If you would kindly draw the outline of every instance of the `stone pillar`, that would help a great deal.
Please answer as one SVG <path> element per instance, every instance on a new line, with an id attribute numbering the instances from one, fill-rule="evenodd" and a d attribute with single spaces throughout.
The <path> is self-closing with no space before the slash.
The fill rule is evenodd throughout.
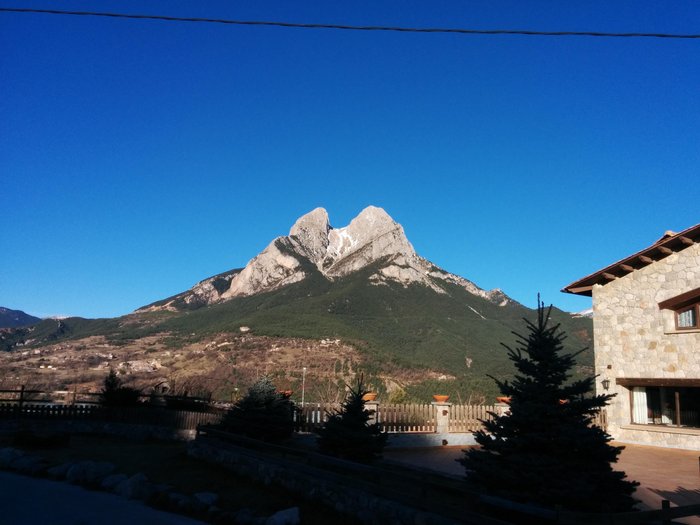
<path id="1" fill-rule="evenodd" d="M 445 402 L 433 402 L 432 405 L 435 406 L 436 412 L 436 433 L 449 433 L 450 408 L 453 403 Z"/>
<path id="2" fill-rule="evenodd" d="M 370 401 L 365 401 L 365 410 L 370 411 L 371 414 L 367 424 L 373 424 L 378 422 L 377 415 L 378 417 L 378 410 L 379 402 L 375 400 Z"/>
<path id="3" fill-rule="evenodd" d="M 510 409 L 510 405 L 504 402 L 497 402 L 494 406 L 494 412 L 499 416 L 503 416 L 507 414 Z"/>

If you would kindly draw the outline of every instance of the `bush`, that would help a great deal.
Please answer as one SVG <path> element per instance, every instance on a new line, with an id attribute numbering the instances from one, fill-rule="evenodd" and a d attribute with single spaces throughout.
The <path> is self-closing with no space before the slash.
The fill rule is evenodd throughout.
<path id="1" fill-rule="evenodd" d="M 101 405 L 109 407 L 126 407 L 138 405 L 141 394 L 140 390 L 133 388 L 124 386 L 122 381 L 112 368 L 104 381 L 104 386 L 99 399 Z"/>
<path id="2" fill-rule="evenodd" d="M 317 442 L 320 452 L 326 454 L 353 461 L 368 463 L 380 457 L 387 440 L 387 434 L 382 432 L 379 423 L 370 424 L 369 420 L 375 411 L 366 410 L 363 396 L 369 392 L 363 384 L 362 379 L 359 379 L 355 388 L 351 388 L 341 408 L 330 414 L 328 419 L 322 428 L 317 431 L 319 436 Z"/>
<path id="3" fill-rule="evenodd" d="M 264 377 L 251 386 L 246 395 L 235 404 L 227 413 L 220 424 L 221 429 L 230 432 L 265 441 L 279 442 L 289 438 L 293 433 L 295 407 L 289 396 L 278 392 L 275 386 L 269 378 Z"/>

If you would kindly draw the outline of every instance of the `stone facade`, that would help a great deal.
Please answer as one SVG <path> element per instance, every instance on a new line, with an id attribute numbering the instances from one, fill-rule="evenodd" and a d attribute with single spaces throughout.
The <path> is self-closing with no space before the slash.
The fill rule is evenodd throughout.
<path id="1" fill-rule="evenodd" d="M 700 428 L 673 427 L 632 424 L 631 388 L 617 384 L 619 379 L 645 378 L 650 379 L 700 379 L 700 330 L 676 330 L 674 311 L 659 308 L 659 303 L 700 287 L 700 244 L 695 243 L 664 258 L 604 284 L 595 284 L 592 289 L 593 305 L 595 360 L 597 393 L 617 393 L 608 409 L 608 431 L 617 441 L 696 450 L 700 450 Z M 604 391 L 601 384 L 604 379 L 610 380 L 610 390 Z"/>
<path id="2" fill-rule="evenodd" d="M 396 464 L 389 466 L 359 464 L 299 449 L 294 449 L 267 444 L 256 449 L 242 446 L 229 440 L 221 441 L 206 435 L 201 435 L 188 444 L 188 456 L 219 465 L 241 476 L 259 481 L 266 485 L 281 486 L 305 501 L 322 503 L 342 513 L 354 516 L 358 523 L 370 525 L 402 524 L 411 525 L 458 525 L 464 523 L 494 522 L 488 518 L 475 514 L 475 509 L 469 505 L 470 492 L 464 487 L 455 487 L 453 480 L 447 480 L 448 490 L 445 486 L 445 477 L 429 471 Z M 457 513 L 441 496 L 444 492 L 465 502 L 459 509 L 457 519 L 453 516 Z"/>

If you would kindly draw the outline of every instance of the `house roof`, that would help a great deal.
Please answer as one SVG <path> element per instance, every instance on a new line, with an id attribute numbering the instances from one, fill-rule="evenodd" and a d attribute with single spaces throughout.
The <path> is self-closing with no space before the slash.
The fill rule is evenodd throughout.
<path id="1" fill-rule="evenodd" d="M 562 292 L 588 296 L 592 296 L 592 289 L 595 284 L 604 285 L 618 278 L 649 265 L 666 257 L 671 254 L 682 250 L 700 241 L 700 223 L 679 233 L 668 231 L 658 240 L 650 246 L 626 258 L 616 262 L 600 270 L 574 282 L 563 288 Z"/>

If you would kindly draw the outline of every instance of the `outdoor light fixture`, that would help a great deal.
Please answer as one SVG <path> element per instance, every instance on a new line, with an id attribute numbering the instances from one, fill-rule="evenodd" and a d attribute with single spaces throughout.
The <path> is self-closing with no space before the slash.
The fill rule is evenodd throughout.
<path id="1" fill-rule="evenodd" d="M 609 390 L 610 384 L 610 380 L 606 378 L 601 381 L 602 386 L 605 391 Z"/>

